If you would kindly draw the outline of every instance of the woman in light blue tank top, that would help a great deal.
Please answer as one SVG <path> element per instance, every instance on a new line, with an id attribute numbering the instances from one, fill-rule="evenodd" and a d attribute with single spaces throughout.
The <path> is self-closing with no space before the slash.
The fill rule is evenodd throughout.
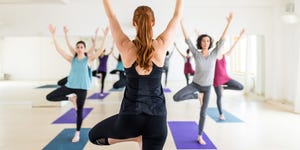
<path id="1" fill-rule="evenodd" d="M 108 32 L 108 27 L 104 31 L 104 35 L 103 42 L 100 49 L 96 53 L 89 55 L 85 55 L 85 49 L 86 47 L 85 42 L 81 41 L 77 42 L 73 55 L 70 55 L 60 48 L 56 39 L 56 30 L 53 25 L 49 25 L 49 30 L 52 36 L 55 47 L 57 52 L 66 60 L 71 63 L 71 68 L 66 85 L 59 88 L 53 91 L 46 96 L 47 100 L 52 101 L 56 101 L 54 102 L 68 100 L 72 102 L 77 113 L 77 117 L 76 130 L 75 134 L 71 142 L 78 142 L 80 138 L 80 130 L 82 122 L 82 116 L 83 108 L 87 93 L 87 91 L 91 86 L 91 78 L 92 74 L 89 65 L 94 60 L 99 56 L 104 49 L 104 45 Z"/>
<path id="2" fill-rule="evenodd" d="M 69 51 L 73 54 L 71 55 L 75 55 L 76 54 L 76 50 L 72 45 L 70 42 L 68 35 L 68 31 L 69 31 L 67 27 L 65 25 L 63 29 L 64 31 L 65 38 Z M 92 39 L 92 44 L 93 44 L 91 48 L 86 52 L 85 53 L 86 57 L 87 55 L 91 55 L 95 49 L 96 47 L 96 41 L 98 33 L 98 27 L 95 31 L 95 35 Z M 68 78 L 69 77 L 65 77 L 61 79 L 56 83 L 60 86 L 65 86 L 67 82 Z"/>

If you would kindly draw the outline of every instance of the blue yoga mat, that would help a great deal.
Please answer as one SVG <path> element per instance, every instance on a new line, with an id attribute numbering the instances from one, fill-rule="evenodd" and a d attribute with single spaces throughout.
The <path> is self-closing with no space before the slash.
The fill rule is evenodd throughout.
<path id="1" fill-rule="evenodd" d="M 72 143 L 72 139 L 74 135 L 75 131 L 75 129 L 67 128 L 62 131 L 49 143 L 42 149 L 45 150 L 83 150 L 88 140 L 88 133 L 90 129 L 91 128 L 81 128 L 80 133 L 80 141 L 75 143 Z"/>
<path id="2" fill-rule="evenodd" d="M 192 121 L 169 121 L 168 124 L 172 134 L 176 147 L 178 150 L 181 149 L 206 149 L 213 150 L 217 148 L 203 131 L 202 136 L 206 143 L 206 145 L 200 145 L 197 140 L 198 136 L 198 126 L 196 122 Z"/>
<path id="3" fill-rule="evenodd" d="M 126 89 L 125 88 L 121 88 L 115 89 L 116 88 L 112 88 L 108 91 L 115 92 L 122 92 Z"/>
<path id="4" fill-rule="evenodd" d="M 74 108 L 72 108 L 52 123 L 53 124 L 71 124 L 76 123 L 77 114 Z M 83 119 L 91 112 L 93 108 L 84 108 L 83 111 Z"/>
<path id="5" fill-rule="evenodd" d="M 163 88 L 163 91 L 166 93 L 170 93 L 172 91 L 168 88 Z"/>
<path id="6" fill-rule="evenodd" d="M 98 99 L 102 100 L 103 99 L 108 95 L 110 94 L 108 93 L 103 93 L 103 95 L 100 95 L 100 93 L 95 93 L 93 94 L 87 98 L 90 99 Z"/>
<path id="7" fill-rule="evenodd" d="M 218 109 L 214 107 L 211 107 L 207 109 L 207 112 L 208 116 L 209 116 L 218 123 L 238 123 L 243 122 L 243 121 L 232 114 L 228 112 L 223 109 L 223 115 L 225 116 L 225 120 L 220 120 L 219 118 L 219 114 Z"/>
<path id="8" fill-rule="evenodd" d="M 54 84 L 56 85 L 48 84 L 46 85 L 45 85 L 37 87 L 35 88 L 59 88 L 61 86 Z"/>

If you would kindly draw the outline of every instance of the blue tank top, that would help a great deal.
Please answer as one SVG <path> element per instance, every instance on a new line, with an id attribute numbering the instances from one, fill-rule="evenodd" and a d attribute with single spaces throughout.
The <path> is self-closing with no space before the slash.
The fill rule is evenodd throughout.
<path id="1" fill-rule="evenodd" d="M 122 61 L 118 61 L 117 63 L 116 70 L 123 71 L 124 71 L 124 67 Z"/>
<path id="2" fill-rule="evenodd" d="M 66 86 L 66 87 L 74 89 L 82 89 L 86 90 L 90 89 L 91 85 L 92 74 L 91 71 L 90 67 L 88 65 L 88 57 L 86 57 L 80 60 L 76 57 L 73 57 L 71 64 L 71 69 Z"/>
<path id="3" fill-rule="evenodd" d="M 129 68 L 125 68 L 126 76 L 128 82 L 127 83 L 124 94 L 124 98 L 123 98 L 120 110 L 120 114 L 132 115 L 143 114 L 153 115 L 158 116 L 162 116 L 166 115 L 165 99 L 161 83 L 161 79 L 163 68 L 156 66 L 153 62 L 152 70 L 149 75 L 139 75 L 136 70 L 136 62 Z"/>

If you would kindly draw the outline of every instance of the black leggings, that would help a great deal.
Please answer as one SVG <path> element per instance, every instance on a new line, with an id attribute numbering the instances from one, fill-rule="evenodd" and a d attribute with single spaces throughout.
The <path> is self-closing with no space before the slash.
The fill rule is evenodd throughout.
<path id="1" fill-rule="evenodd" d="M 75 93 L 77 96 L 77 117 L 76 130 L 79 131 L 80 131 L 81 126 L 82 122 L 82 117 L 83 109 L 85 101 L 87 94 L 87 90 L 79 89 L 73 89 L 63 86 L 53 91 L 46 96 L 47 100 L 52 101 L 56 101 L 54 102 L 68 100 L 68 97 L 65 96 L 72 93 Z"/>
<path id="2" fill-rule="evenodd" d="M 162 150 L 167 136 L 166 116 L 152 116 L 144 114 L 136 115 L 121 115 L 117 114 L 106 119 L 97 124 L 90 130 L 89 135 L 89 139 L 93 144 L 100 145 L 109 145 L 108 138 L 119 139 L 125 139 L 137 137 L 142 135 L 142 144 L 143 150 Z"/>
<path id="3" fill-rule="evenodd" d="M 113 84 L 113 88 L 115 88 L 116 89 L 125 87 L 127 83 L 127 78 L 126 80 L 125 72 L 123 71 L 119 71 L 119 80 L 117 81 Z"/>
<path id="4" fill-rule="evenodd" d="M 57 82 L 58 85 L 61 86 L 65 86 L 65 85 L 67 82 L 68 77 L 66 77 L 62 79 Z"/>
<path id="5" fill-rule="evenodd" d="M 106 72 L 104 71 L 100 71 L 94 70 L 92 73 L 92 74 L 94 77 L 98 77 L 98 78 L 100 77 L 96 75 L 99 73 L 101 74 L 101 89 L 100 93 L 103 93 L 104 87 L 104 83 L 106 75 Z"/>
<path id="6" fill-rule="evenodd" d="M 186 81 L 188 86 L 189 82 L 189 78 L 190 74 L 192 76 L 195 74 L 193 73 L 185 73 L 185 75 Z"/>

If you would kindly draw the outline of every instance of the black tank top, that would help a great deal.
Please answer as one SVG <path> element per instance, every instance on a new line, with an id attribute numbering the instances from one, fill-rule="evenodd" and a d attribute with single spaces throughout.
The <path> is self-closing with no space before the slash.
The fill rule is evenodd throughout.
<path id="1" fill-rule="evenodd" d="M 148 75 L 139 75 L 136 70 L 136 62 L 129 68 L 125 68 L 127 83 L 125 90 L 123 99 L 120 110 L 120 114 L 135 115 L 140 114 L 144 114 L 160 116 L 166 115 L 165 99 L 161 83 L 161 79 L 163 68 L 157 66 L 153 63 L 152 68 L 153 66 L 151 73 Z"/>

